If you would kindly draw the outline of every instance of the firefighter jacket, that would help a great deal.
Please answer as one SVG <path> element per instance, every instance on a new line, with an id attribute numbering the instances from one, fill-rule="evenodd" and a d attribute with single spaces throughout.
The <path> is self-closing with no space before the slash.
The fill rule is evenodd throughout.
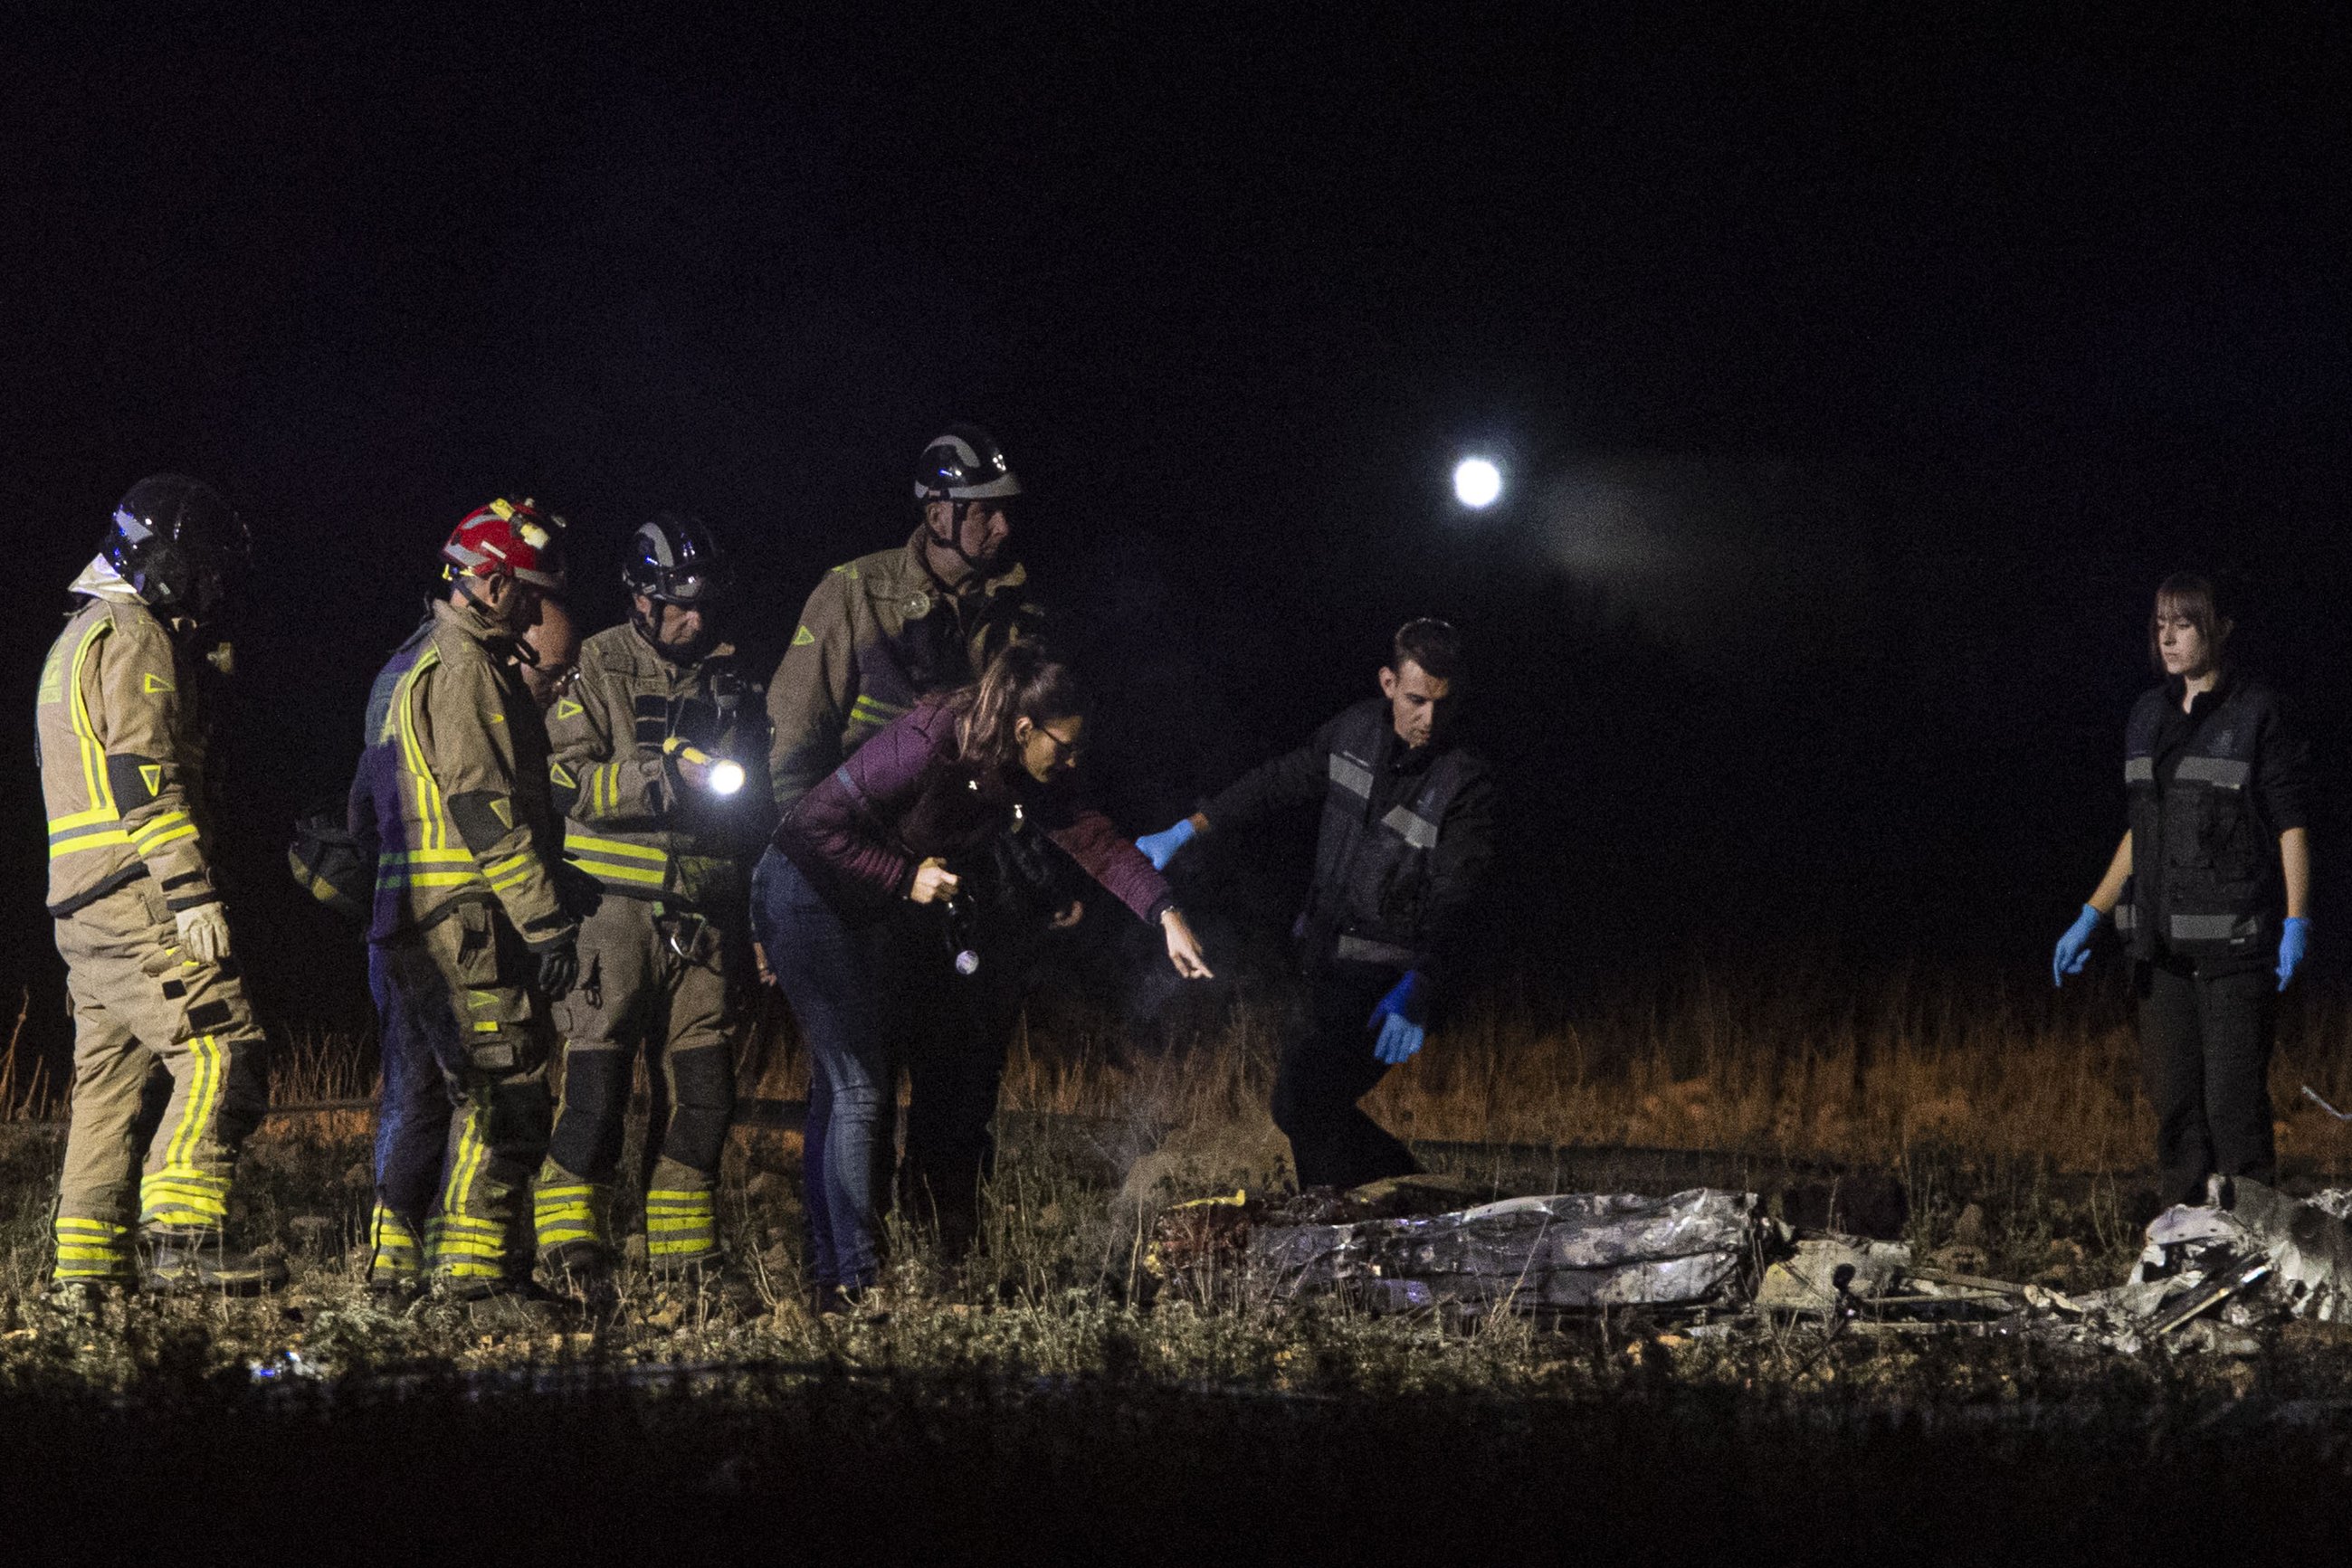
<path id="1" fill-rule="evenodd" d="M 919 530 L 900 549 L 872 554 L 833 569 L 806 601 L 800 624 L 767 692 L 773 800 L 780 815 L 879 729 L 910 710 L 919 698 L 970 685 L 989 657 L 1010 642 L 1034 634 L 1044 617 L 1029 593 L 1025 569 L 1016 563 L 992 578 L 946 584 L 929 568 Z"/>
<path id="2" fill-rule="evenodd" d="M 1495 850 L 1495 789 L 1484 760 L 1454 746 L 1406 751 L 1398 741 L 1387 702 L 1374 698 L 1349 709 L 1321 728 L 1308 744 L 1251 772 L 1212 800 L 1202 813 L 1215 830 L 1243 825 L 1283 807 L 1322 801 L 1315 873 L 1303 923 L 1310 965 L 1328 959 L 1421 971 L 1433 985 L 1457 966 L 1472 911 L 1491 867 Z"/>
<path id="3" fill-rule="evenodd" d="M 520 677 L 509 640 L 486 628 L 471 612 L 436 601 L 429 615 L 380 672 L 370 695 L 364 749 L 353 788 L 350 822 L 354 839 L 378 845 L 371 941 L 380 943 L 410 935 L 467 903 L 492 903 L 528 942 L 556 936 L 576 923 L 559 897 L 560 841 L 549 792 L 548 746 L 541 715 Z"/>
<path id="4" fill-rule="evenodd" d="M 756 855 L 774 823 L 766 779 L 767 739 L 755 693 L 735 669 L 731 649 L 723 646 L 690 665 L 670 662 L 632 624 L 596 632 L 583 643 L 577 673 L 559 695 L 549 716 L 552 794 L 564 821 L 565 857 L 613 894 L 685 904 L 720 914 L 740 895 L 746 858 Z M 732 796 L 719 797 L 683 781 L 674 752 L 679 745 L 744 767 L 745 784 Z"/>
<path id="5" fill-rule="evenodd" d="M 2275 954 L 2284 901 L 2278 836 L 2305 823 L 2307 763 L 2304 744 L 2284 725 L 2274 694 L 2257 683 L 2229 676 L 2220 688 L 2197 697 L 2193 712 L 2183 714 L 2179 683 L 2167 683 L 2141 695 L 2126 727 L 2125 777 L 2135 873 L 2116 914 L 2118 929 L 2133 956 L 2146 962 L 2168 953 L 2210 972 L 2266 965 Z"/>
<path id="6" fill-rule="evenodd" d="M 145 605 L 91 597 L 71 616 L 43 665 L 37 693 L 37 749 L 48 826 L 47 906 L 59 918 L 133 881 L 152 875 L 170 909 L 180 911 L 216 900 L 196 803 L 202 794 L 203 745 L 195 710 L 195 661 Z"/>

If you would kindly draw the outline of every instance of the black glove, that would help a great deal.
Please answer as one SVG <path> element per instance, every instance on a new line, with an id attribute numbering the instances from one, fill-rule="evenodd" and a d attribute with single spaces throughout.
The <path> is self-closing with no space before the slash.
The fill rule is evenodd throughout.
<path id="1" fill-rule="evenodd" d="M 576 929 L 568 929 L 560 935 L 530 944 L 530 949 L 537 959 L 539 988 L 550 1002 L 561 1000 L 577 983 L 580 971 Z"/>

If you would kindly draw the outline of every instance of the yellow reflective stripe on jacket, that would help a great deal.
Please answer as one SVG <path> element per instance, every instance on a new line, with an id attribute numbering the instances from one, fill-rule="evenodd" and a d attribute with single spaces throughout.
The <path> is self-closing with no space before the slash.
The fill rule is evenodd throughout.
<path id="1" fill-rule="evenodd" d="M 377 880 L 381 885 L 421 887 L 460 885 L 479 881 L 478 869 L 470 852 L 463 848 L 381 852 L 378 858 Z"/>
<path id="2" fill-rule="evenodd" d="M 888 703 L 862 695 L 854 700 L 850 716 L 853 722 L 862 722 L 878 727 L 885 726 L 911 710 L 906 706 Z"/>
<path id="3" fill-rule="evenodd" d="M 442 792 L 433 775 L 415 725 L 415 704 L 420 677 L 440 664 L 438 652 L 427 647 L 403 676 L 393 699 L 391 720 L 396 725 L 404 771 L 415 801 L 412 821 L 418 842 L 408 851 L 386 852 L 379 857 L 379 884 L 398 887 L 441 887 L 484 883 L 488 881 L 473 855 L 453 834 Z"/>
<path id="4" fill-rule="evenodd" d="M 163 845 L 195 836 L 196 829 L 186 811 L 166 812 L 127 831 L 130 841 L 143 857 L 151 854 Z"/>
<path id="5" fill-rule="evenodd" d="M 564 845 L 566 857 L 599 878 L 656 887 L 664 885 L 670 856 L 659 848 L 591 834 L 567 821 Z"/>
<path id="6" fill-rule="evenodd" d="M 85 665 L 99 639 L 111 631 L 111 619 L 100 616 L 84 634 L 72 657 L 68 683 L 69 724 L 76 739 L 89 807 L 48 821 L 50 857 L 98 848 L 134 845 L 131 834 L 118 826 L 121 820 L 107 777 L 104 750 L 89 714 L 84 685 Z"/>

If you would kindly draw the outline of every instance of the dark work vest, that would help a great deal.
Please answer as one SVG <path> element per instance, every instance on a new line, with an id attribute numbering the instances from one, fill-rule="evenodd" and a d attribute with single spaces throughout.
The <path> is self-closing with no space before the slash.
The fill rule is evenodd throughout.
<path id="1" fill-rule="evenodd" d="M 2237 957 L 2267 950 L 2277 937 L 2276 836 L 2262 820 L 2252 791 L 2258 734 L 2274 701 L 2266 687 L 2233 679 L 2218 706 L 2202 718 L 2179 753 L 2171 784 L 2158 791 L 2155 751 L 2167 705 L 2179 701 L 2168 684 L 2141 695 L 2127 724 L 2125 770 L 2135 873 L 2117 911 L 2117 927 L 2134 958 L 2151 960 L 2165 951 L 2190 960 Z"/>
<path id="2" fill-rule="evenodd" d="M 1327 762 L 1328 782 L 1308 918 L 1308 927 L 1331 933 L 1337 958 L 1412 969 L 1426 961 L 1429 936 L 1424 922 L 1430 890 L 1432 853 L 1438 845 L 1447 812 L 1459 791 L 1485 765 L 1462 749 L 1446 750 L 1432 762 L 1415 788 L 1375 821 L 1370 814 L 1382 757 L 1396 742 L 1387 703 L 1374 700 L 1349 709 L 1336 722 Z"/>

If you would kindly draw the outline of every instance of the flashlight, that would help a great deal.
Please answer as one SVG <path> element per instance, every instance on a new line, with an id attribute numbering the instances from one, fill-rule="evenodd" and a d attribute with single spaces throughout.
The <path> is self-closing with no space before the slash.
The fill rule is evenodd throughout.
<path id="1" fill-rule="evenodd" d="M 731 796 L 741 789 L 746 779 L 745 770 L 740 764 L 730 759 L 715 759 L 698 748 L 672 737 L 664 750 L 682 762 L 698 765 L 706 769 L 706 786 L 713 794 L 723 797 Z"/>
<path id="2" fill-rule="evenodd" d="M 1454 467 L 1453 478 L 1455 496 L 1461 504 L 1473 509 L 1484 509 L 1498 499 L 1502 490 L 1502 476 L 1496 465 L 1489 459 L 1473 456 L 1464 459 Z"/>

